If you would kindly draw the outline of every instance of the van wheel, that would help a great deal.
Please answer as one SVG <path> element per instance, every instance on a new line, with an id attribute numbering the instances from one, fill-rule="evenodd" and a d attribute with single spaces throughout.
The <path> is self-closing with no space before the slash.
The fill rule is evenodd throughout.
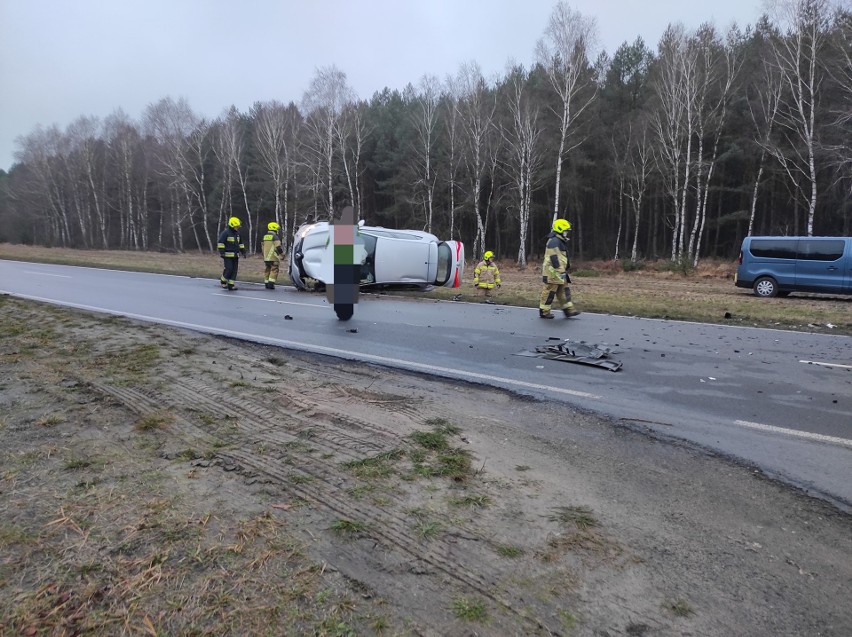
<path id="1" fill-rule="evenodd" d="M 778 295 L 778 286 L 775 280 L 770 277 L 760 277 L 755 282 L 753 288 L 754 294 L 758 296 L 770 298 Z"/>

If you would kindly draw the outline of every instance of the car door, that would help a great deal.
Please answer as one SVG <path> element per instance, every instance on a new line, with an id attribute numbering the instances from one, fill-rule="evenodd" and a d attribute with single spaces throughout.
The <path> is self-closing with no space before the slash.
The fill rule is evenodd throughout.
<path id="1" fill-rule="evenodd" d="M 847 274 L 844 270 L 846 241 L 842 238 L 803 238 L 799 240 L 796 267 L 796 290 L 829 293 L 842 293 L 844 288 L 844 279 Z"/>

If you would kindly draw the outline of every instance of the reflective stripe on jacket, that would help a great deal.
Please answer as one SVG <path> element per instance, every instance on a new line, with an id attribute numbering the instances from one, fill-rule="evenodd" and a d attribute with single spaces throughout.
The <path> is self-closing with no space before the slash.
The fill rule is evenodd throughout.
<path id="1" fill-rule="evenodd" d="M 567 273 L 570 266 L 567 251 L 567 241 L 552 231 L 548 236 L 542 269 L 542 276 L 547 279 L 546 283 L 553 283 L 558 284 L 566 282 L 562 275 Z"/>
<path id="2" fill-rule="evenodd" d="M 490 289 L 501 283 L 500 274 L 497 265 L 492 262 L 490 265 L 485 261 L 481 261 L 475 268 L 474 273 L 474 284 L 478 287 Z"/>
<path id="3" fill-rule="evenodd" d="M 268 231 L 262 238 L 261 252 L 262 252 L 264 261 L 280 261 L 283 253 L 282 243 L 280 237 L 277 232 Z"/>
<path id="4" fill-rule="evenodd" d="M 230 227 L 226 227 L 219 236 L 217 247 L 221 258 L 233 258 L 237 257 L 241 254 L 245 255 L 246 250 L 238 231 Z"/>

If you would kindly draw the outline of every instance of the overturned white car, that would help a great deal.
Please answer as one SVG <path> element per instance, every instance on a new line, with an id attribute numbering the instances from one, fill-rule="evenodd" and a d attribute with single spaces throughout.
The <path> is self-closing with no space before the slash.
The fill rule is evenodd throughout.
<path id="1" fill-rule="evenodd" d="M 355 251 L 356 262 L 360 262 L 360 285 L 361 289 L 380 288 L 406 288 L 427 290 L 434 286 L 445 287 L 459 287 L 464 267 L 464 247 L 461 241 L 440 241 L 436 236 L 426 232 L 413 230 L 397 230 L 363 225 L 362 220 L 355 235 Z M 323 258 L 329 238 L 329 226 L 327 221 L 301 225 L 297 231 L 290 257 L 289 274 L 294 285 L 299 289 L 318 289 L 331 279 L 330 264 Z"/>

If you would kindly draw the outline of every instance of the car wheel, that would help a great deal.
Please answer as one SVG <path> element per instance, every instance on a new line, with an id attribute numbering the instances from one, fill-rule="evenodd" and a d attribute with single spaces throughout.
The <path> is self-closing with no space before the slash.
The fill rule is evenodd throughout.
<path id="1" fill-rule="evenodd" d="M 339 320 L 344 321 L 348 321 L 353 316 L 354 312 L 354 304 L 334 304 L 334 309 L 337 316 Z"/>
<path id="2" fill-rule="evenodd" d="M 777 283 L 772 277 L 760 277 L 754 282 L 753 290 L 755 295 L 768 298 L 777 296 L 779 292 Z"/>

